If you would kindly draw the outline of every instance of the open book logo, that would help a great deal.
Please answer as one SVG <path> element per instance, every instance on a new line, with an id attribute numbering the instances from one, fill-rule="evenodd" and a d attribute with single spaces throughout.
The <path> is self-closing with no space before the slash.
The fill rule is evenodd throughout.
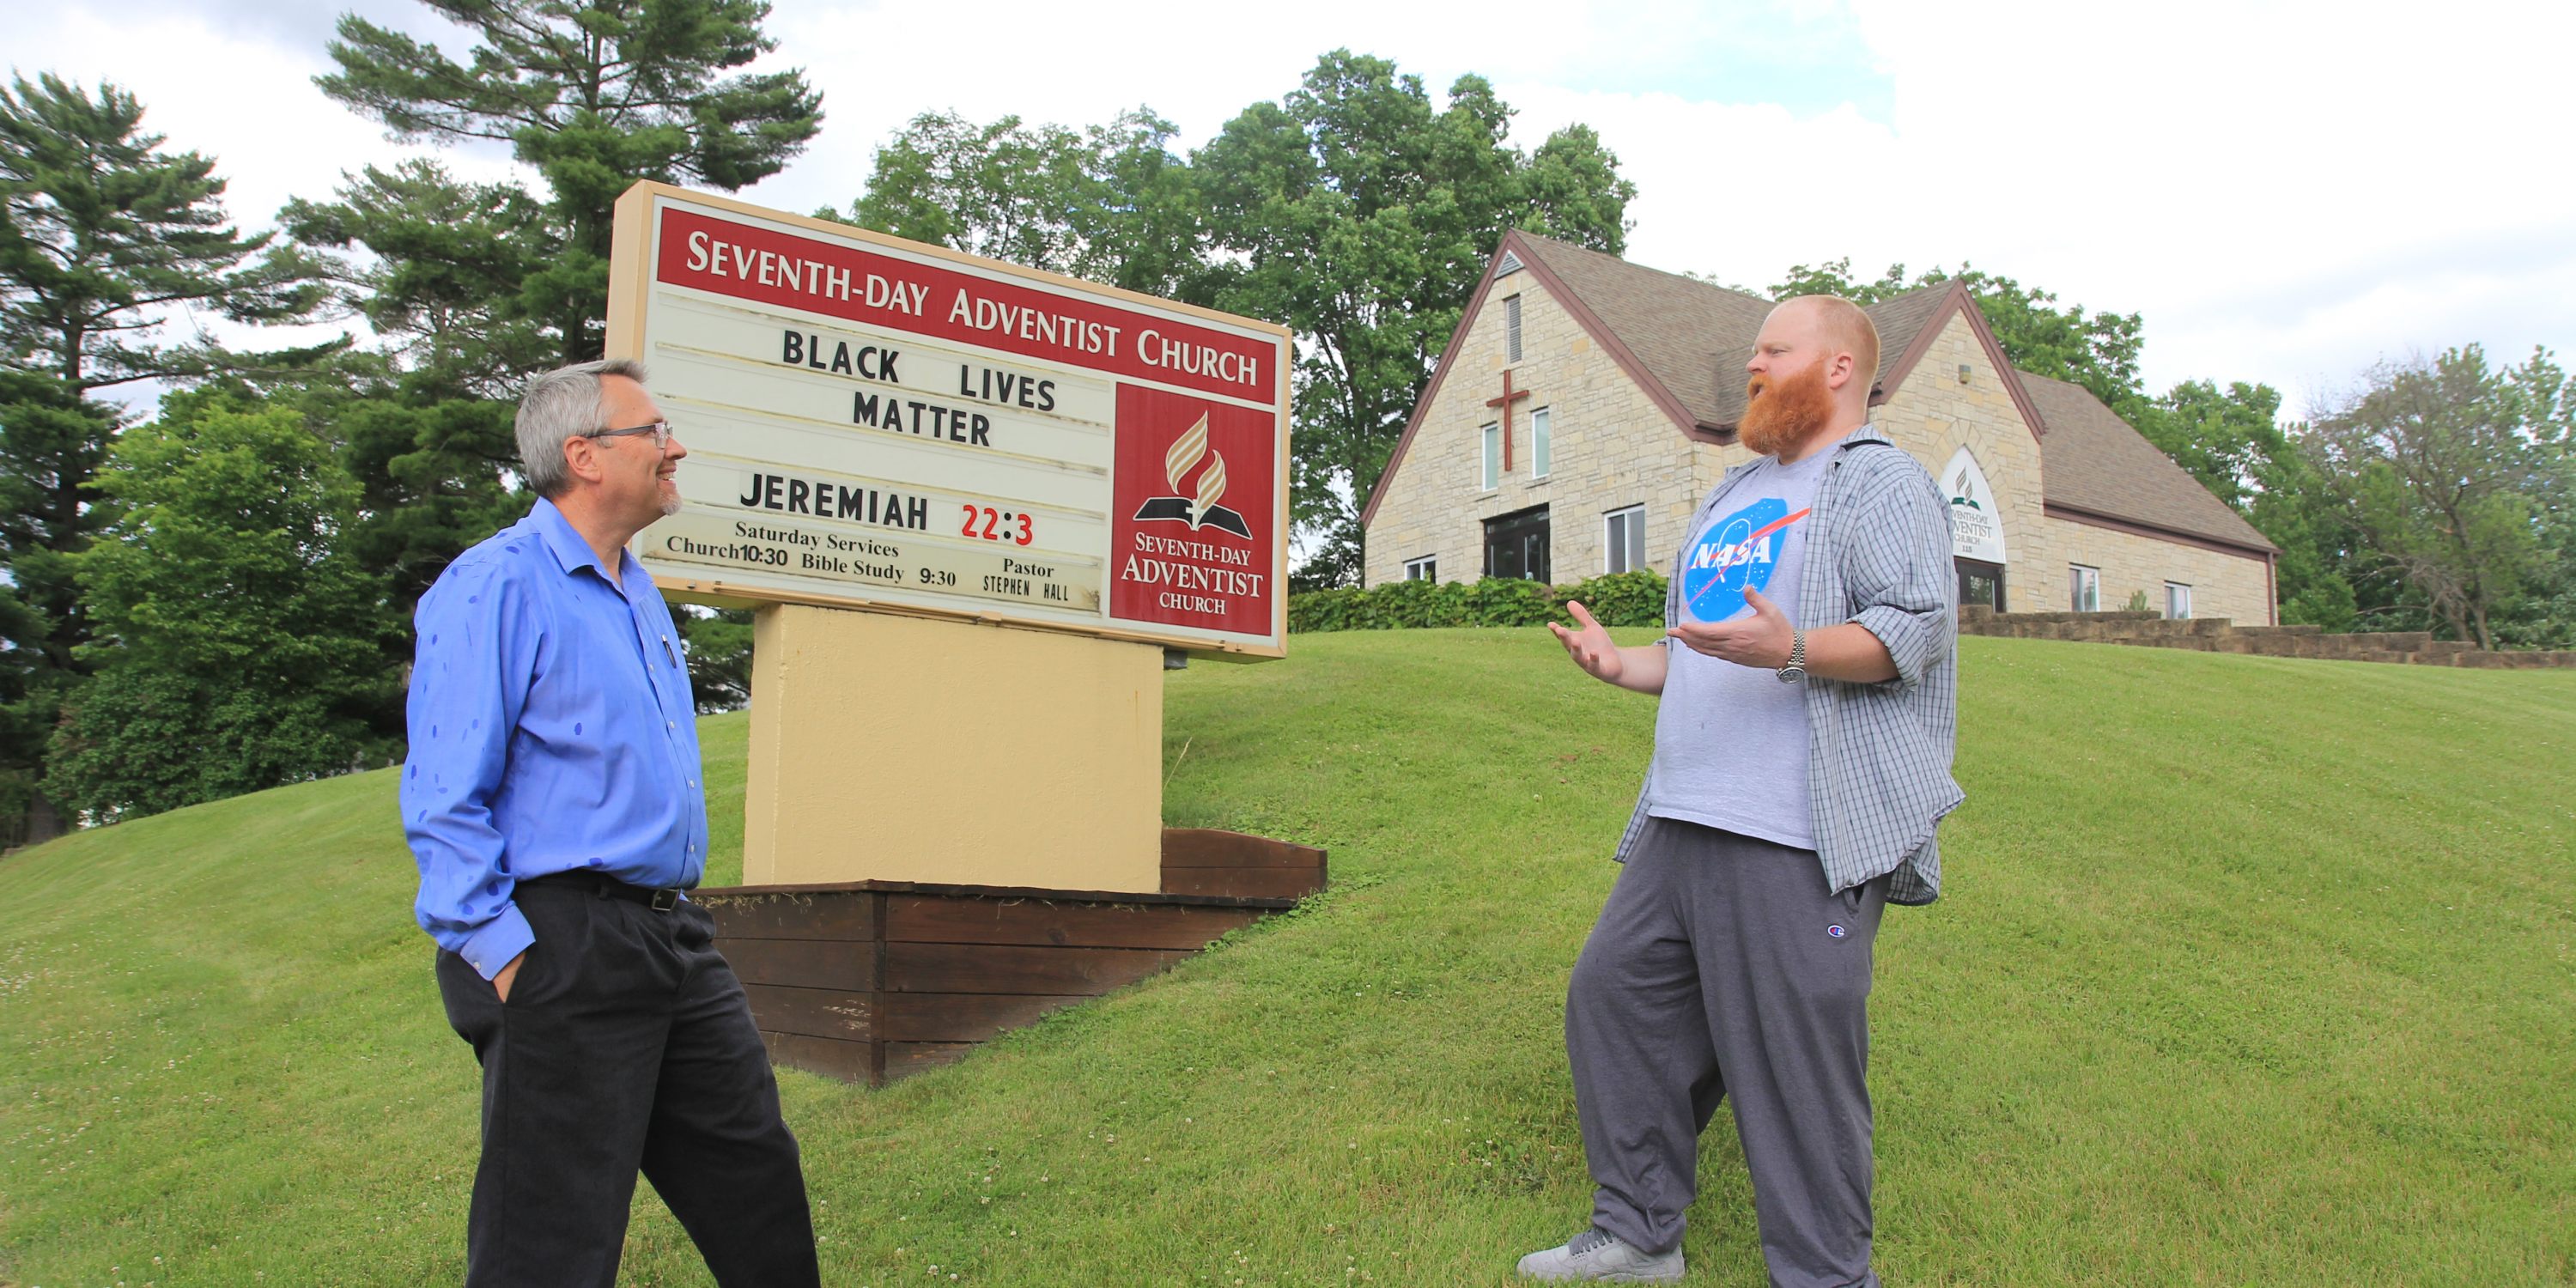
<path id="1" fill-rule="evenodd" d="M 1134 516 L 1137 521 L 1169 521 L 1186 523 L 1194 532 L 1209 526 L 1249 540 L 1251 536 L 1247 523 L 1236 511 L 1218 504 L 1228 486 L 1224 458 L 1210 448 L 1208 416 L 1203 412 L 1195 423 L 1175 440 L 1165 457 L 1166 479 L 1174 495 L 1153 497 L 1142 504 Z M 1187 484 L 1194 470 L 1198 474 L 1194 489 Z"/>

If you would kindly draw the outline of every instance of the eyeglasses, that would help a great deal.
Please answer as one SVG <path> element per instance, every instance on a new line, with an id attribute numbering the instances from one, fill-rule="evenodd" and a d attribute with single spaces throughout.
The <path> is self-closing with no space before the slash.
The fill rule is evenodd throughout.
<path id="1" fill-rule="evenodd" d="M 632 427 L 591 431 L 576 436 L 599 439 L 649 434 L 654 436 L 654 444 L 658 452 L 667 454 L 672 435 L 668 420 L 660 420 L 649 424 Z"/>

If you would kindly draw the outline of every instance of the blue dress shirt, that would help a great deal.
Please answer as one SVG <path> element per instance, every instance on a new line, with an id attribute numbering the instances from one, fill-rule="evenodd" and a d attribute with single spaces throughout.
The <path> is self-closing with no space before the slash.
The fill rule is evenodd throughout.
<path id="1" fill-rule="evenodd" d="M 540 499 L 526 517 L 457 557 L 418 604 L 416 660 L 408 703 L 409 753 L 399 792 L 404 828 L 422 877 L 415 916 L 432 937 L 489 980 L 535 940 L 513 899 L 516 881 L 571 870 L 590 870 L 646 887 L 694 887 L 703 873 L 707 828 L 691 688 L 671 615 L 648 576 L 627 556 L 612 581 L 586 542 L 549 500 Z"/>

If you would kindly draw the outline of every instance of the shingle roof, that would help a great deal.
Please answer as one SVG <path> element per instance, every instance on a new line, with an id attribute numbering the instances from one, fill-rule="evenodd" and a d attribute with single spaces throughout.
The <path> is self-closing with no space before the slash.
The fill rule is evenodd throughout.
<path id="1" fill-rule="evenodd" d="M 2024 372 L 2021 382 L 2045 421 L 2042 442 L 2043 497 L 2047 503 L 2258 550 L 2277 550 L 2262 534 L 2081 385 Z"/>
<path id="2" fill-rule="evenodd" d="M 1742 364 L 1772 304 L 1768 300 L 1675 274 L 1666 273 L 1568 243 L 1523 232 L 1516 235 L 1680 403 L 1702 429 L 1731 428 L 1743 405 Z"/>
<path id="3" fill-rule="evenodd" d="M 1514 231 L 1498 251 L 1494 272 L 1515 249 L 1530 268 L 1564 287 L 1563 304 L 1649 385 L 1648 393 L 1701 436 L 1726 442 L 1744 406 L 1742 370 L 1773 301 L 1524 231 Z M 2006 382 L 2042 437 L 2043 496 L 2048 504 L 2259 551 L 2276 547 L 2082 387 L 2020 371 Z M 1940 323 L 1965 299 L 1954 282 L 1917 290 L 1865 307 L 1881 337 L 1877 392 L 1891 395 Z M 1368 519 L 1398 465 L 1459 341 L 1455 336 L 1363 512 Z M 1461 318 L 1460 337 L 1473 317 Z"/>
<path id="4" fill-rule="evenodd" d="M 1524 232 L 1516 234 L 1682 405 L 1702 429 L 1731 429 L 1744 409 L 1743 365 L 1774 301 L 1680 275 L 1663 272 L 1569 243 Z M 1882 385 L 1926 325 L 1939 315 L 1948 287 L 1935 285 L 1866 307 L 1883 344 L 1876 378 Z"/>

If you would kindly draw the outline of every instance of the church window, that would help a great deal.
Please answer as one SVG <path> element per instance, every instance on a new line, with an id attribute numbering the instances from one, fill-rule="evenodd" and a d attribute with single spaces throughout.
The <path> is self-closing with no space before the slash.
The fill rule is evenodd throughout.
<path id="1" fill-rule="evenodd" d="M 1481 489 L 1490 491 L 1498 488 L 1500 473 L 1500 428 L 1498 424 L 1488 424 L 1482 427 L 1482 455 L 1480 481 Z"/>
<path id="2" fill-rule="evenodd" d="M 1641 504 L 1608 513 L 1605 517 L 1605 572 L 1614 574 L 1640 570 L 1646 567 L 1644 534 L 1645 512 Z"/>
<path id="3" fill-rule="evenodd" d="M 1508 362 L 1518 363 L 1523 357 L 1521 296 L 1513 295 L 1505 299 Z"/>
<path id="4" fill-rule="evenodd" d="M 2179 583 L 2165 582 L 2165 617 L 2171 619 L 2186 619 L 2191 617 L 2191 586 Z"/>
<path id="5" fill-rule="evenodd" d="M 1532 474 L 1535 479 L 1549 476 L 1551 455 L 1551 409 L 1541 408 L 1532 412 Z"/>
<path id="6" fill-rule="evenodd" d="M 1405 580 L 1437 581 L 1437 563 L 1436 556 L 1425 556 L 1405 561 Z"/>
<path id="7" fill-rule="evenodd" d="M 2099 569 L 2080 565 L 2070 565 L 2071 610 L 2079 612 L 2091 612 L 2100 611 Z"/>
<path id="8" fill-rule="evenodd" d="M 1550 522 L 1548 507 L 1543 505 L 1485 520 L 1484 577 L 1522 578 L 1546 582 L 1551 581 Z"/>

